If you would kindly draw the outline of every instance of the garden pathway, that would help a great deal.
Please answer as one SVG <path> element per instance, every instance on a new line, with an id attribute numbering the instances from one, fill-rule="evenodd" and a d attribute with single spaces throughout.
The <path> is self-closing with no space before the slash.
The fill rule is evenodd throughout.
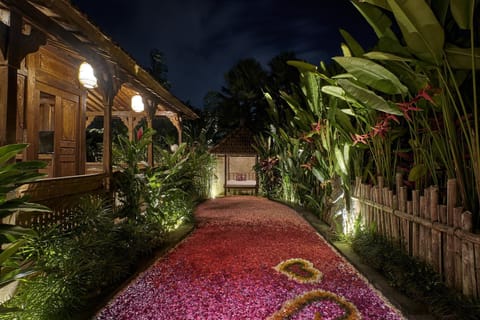
<path id="1" fill-rule="evenodd" d="M 356 270 L 342 257 L 295 211 L 283 205 L 262 198 L 248 197 L 228 197 L 207 201 L 200 205 L 195 212 L 197 227 L 193 233 L 134 280 L 102 310 L 97 314 L 97 319 L 169 319 L 324 319 L 402 319 L 400 313 L 396 310 L 358 274 Z"/>

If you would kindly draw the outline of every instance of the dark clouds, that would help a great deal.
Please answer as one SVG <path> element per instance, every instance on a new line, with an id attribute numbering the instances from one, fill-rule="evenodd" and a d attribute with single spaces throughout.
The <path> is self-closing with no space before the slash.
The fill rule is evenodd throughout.
<path id="1" fill-rule="evenodd" d="M 374 37 L 367 24 L 348 0 L 315 0 L 278 1 L 272 0 L 165 0 L 161 1 L 147 0 L 104 0 L 100 1 L 86 0 L 73 0 L 71 1 L 108 35 L 134 58 L 140 65 L 149 66 L 149 50 L 156 48 L 165 53 L 166 61 L 169 69 L 168 78 L 172 84 L 172 92 L 184 101 L 189 100 L 195 107 L 202 107 L 204 95 L 210 90 L 220 90 L 223 83 L 223 76 L 239 59 L 252 57 L 266 65 L 271 58 L 283 51 L 295 51 L 298 57 L 315 64 L 340 53 L 341 38 L 337 29 L 344 28 L 364 43 L 368 43 Z"/>

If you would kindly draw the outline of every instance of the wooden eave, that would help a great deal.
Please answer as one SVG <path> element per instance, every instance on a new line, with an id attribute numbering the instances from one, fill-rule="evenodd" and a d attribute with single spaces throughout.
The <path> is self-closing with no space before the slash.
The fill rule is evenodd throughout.
<path id="1" fill-rule="evenodd" d="M 156 103 L 157 109 L 171 111 L 187 119 L 195 119 L 199 116 L 156 81 L 146 70 L 141 67 L 122 49 L 109 38 L 82 13 L 71 5 L 70 1 L 66 0 L 0 0 L 8 5 L 11 10 L 17 10 L 28 22 L 51 38 L 66 43 L 76 50 L 79 55 L 98 63 L 106 62 L 114 64 L 119 70 L 113 75 L 123 84 L 121 91 L 126 87 L 148 96 Z M 88 97 L 94 100 L 90 106 L 93 112 L 100 111 L 102 98 L 99 93 L 92 90 Z M 124 99 L 117 99 L 124 102 L 118 102 L 116 108 L 125 110 L 129 109 L 125 102 L 130 100 L 126 92 L 120 92 Z"/>
<path id="2" fill-rule="evenodd" d="M 252 146 L 254 142 L 253 134 L 248 128 L 244 127 L 239 127 L 233 131 L 225 137 L 216 145 L 212 147 L 209 151 L 212 154 L 220 155 L 237 156 L 256 156 L 257 154 L 256 150 Z"/>

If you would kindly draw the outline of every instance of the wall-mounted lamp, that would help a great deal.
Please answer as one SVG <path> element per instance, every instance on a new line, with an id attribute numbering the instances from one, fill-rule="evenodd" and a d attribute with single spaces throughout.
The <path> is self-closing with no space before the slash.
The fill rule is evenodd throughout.
<path id="1" fill-rule="evenodd" d="M 80 65 L 79 69 L 79 73 L 78 78 L 80 82 L 84 87 L 88 89 L 92 89 L 97 87 L 97 79 L 95 76 L 93 68 L 89 63 L 85 62 L 84 62 Z"/>
<path id="2" fill-rule="evenodd" d="M 134 95 L 131 100 L 131 106 L 132 110 L 136 112 L 140 112 L 144 111 L 144 105 L 143 100 L 141 96 L 137 94 L 138 95 Z"/>

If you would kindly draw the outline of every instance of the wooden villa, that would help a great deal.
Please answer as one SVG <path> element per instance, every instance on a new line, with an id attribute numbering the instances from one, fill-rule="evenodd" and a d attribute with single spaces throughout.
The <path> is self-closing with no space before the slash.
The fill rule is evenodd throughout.
<path id="1" fill-rule="evenodd" d="M 41 159 L 49 163 L 45 172 L 49 177 L 31 185 L 28 191 L 35 201 L 53 205 L 59 200 L 100 189 L 108 189 L 112 170 L 112 120 L 117 117 L 126 125 L 131 136 L 137 123 L 143 118 L 150 127 L 155 116 L 167 117 L 177 129 L 179 143 L 182 138 L 181 119 L 196 119 L 197 115 L 162 86 L 147 72 L 67 0 L 0 0 L 0 145 L 19 143 L 30 144 L 24 153 L 18 156 L 17 161 Z M 104 134 L 102 164 L 92 164 L 86 162 L 86 127 L 97 117 L 103 118 Z M 131 102 L 134 96 L 140 96 L 145 110 L 132 111 Z M 153 165 L 153 146 L 148 151 L 148 162 Z M 84 78 L 85 69 L 94 75 L 93 79 Z"/>

